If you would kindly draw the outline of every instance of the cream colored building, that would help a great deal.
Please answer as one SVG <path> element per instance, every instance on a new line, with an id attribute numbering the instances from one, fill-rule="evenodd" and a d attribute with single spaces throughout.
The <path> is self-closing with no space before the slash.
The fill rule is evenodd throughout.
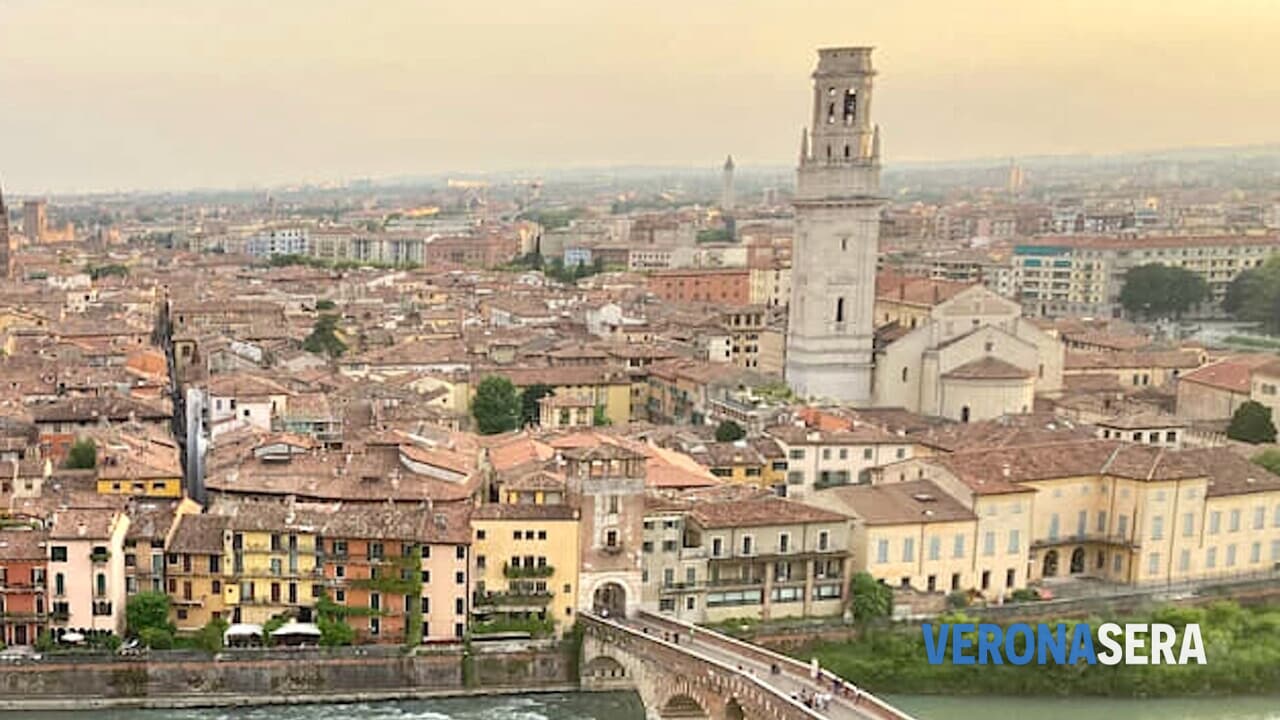
<path id="1" fill-rule="evenodd" d="M 1030 520 L 1027 577 L 1033 581 L 1064 576 L 1086 576 L 1133 585 L 1219 578 L 1271 570 L 1280 559 L 1280 479 L 1225 448 L 1211 448 L 1179 451 L 1112 440 L 1094 440 L 964 452 L 922 459 L 885 469 L 885 480 L 906 477 L 927 478 L 957 497 L 972 496 L 980 518 L 1026 513 Z M 1009 500 L 997 500 L 1006 507 L 980 508 L 981 501 L 1015 487 L 1035 492 L 1016 514 Z"/>
<path id="2" fill-rule="evenodd" d="M 1036 394 L 1057 394 L 1062 388 L 1064 349 L 1060 340 L 1046 333 L 1022 317 L 1019 305 L 998 295 L 976 284 L 929 308 L 929 318 L 917 321 L 914 329 L 896 323 L 878 330 L 881 342 L 876 352 L 874 406 L 899 407 L 924 414 L 938 415 L 965 422 L 1030 411 Z"/>
<path id="3" fill-rule="evenodd" d="M 862 424 L 845 430 L 820 430 L 815 428 L 790 425 L 780 425 L 767 428 L 765 433 L 780 446 L 786 459 L 785 487 L 787 496 L 800 498 L 826 487 L 841 485 L 870 483 L 874 468 L 913 457 L 915 446 L 908 439 L 869 424 Z"/>
<path id="4" fill-rule="evenodd" d="M 849 571 L 850 523 L 842 514 L 777 497 L 769 492 L 743 486 L 729 486 L 689 492 L 674 500 L 649 499 L 645 516 L 642 604 L 647 608 L 691 622 L 711 622 L 744 617 L 763 619 L 833 616 L 843 612 Z"/>
<path id="5" fill-rule="evenodd" d="M 814 495 L 810 502 L 839 508 L 855 517 L 854 566 L 889 584 L 927 592 L 978 591 L 992 601 L 1026 585 L 1031 517 L 1031 491 L 1013 487 L 1002 488 L 995 492 L 977 494 L 925 480 L 916 479 L 898 482 L 881 482 L 868 486 L 837 488 Z"/>

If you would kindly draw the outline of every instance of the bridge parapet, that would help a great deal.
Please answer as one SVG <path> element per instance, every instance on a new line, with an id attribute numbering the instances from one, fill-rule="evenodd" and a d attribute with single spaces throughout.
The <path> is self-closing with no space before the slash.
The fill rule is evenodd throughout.
<path id="1" fill-rule="evenodd" d="M 709 629 L 657 614 L 641 611 L 638 615 L 638 620 L 652 626 L 662 628 L 676 634 L 696 638 L 701 642 L 721 649 L 738 657 L 772 667 L 776 666 L 781 672 L 791 676 L 812 679 L 812 666 L 797 659 Z M 841 687 L 846 693 L 857 699 L 857 710 L 861 715 L 882 720 L 915 720 L 912 716 L 896 708 L 828 670 L 820 669 L 816 683 L 823 687 Z"/>
<path id="2" fill-rule="evenodd" d="M 705 718 L 709 720 L 740 720 L 747 718 L 766 720 L 821 720 L 828 717 L 794 699 L 751 671 L 714 658 L 644 630 L 583 612 L 578 615 L 583 626 L 582 683 L 584 689 L 600 690 L 633 687 L 641 696 L 649 720 L 672 718 Z"/>

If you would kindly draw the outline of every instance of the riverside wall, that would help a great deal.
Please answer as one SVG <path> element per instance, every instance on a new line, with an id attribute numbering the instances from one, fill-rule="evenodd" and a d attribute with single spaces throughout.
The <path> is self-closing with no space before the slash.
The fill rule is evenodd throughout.
<path id="1" fill-rule="evenodd" d="M 575 649 L 561 645 L 546 644 L 532 647 L 453 648 L 410 654 L 393 651 L 346 649 L 342 652 L 315 650 L 226 651 L 215 656 L 192 652 L 154 653 L 141 658 L 104 655 L 49 655 L 41 658 L 0 662 L 0 710 L 117 707 L 178 707 L 349 702 L 496 693 L 517 689 L 525 691 L 577 689 Z"/>

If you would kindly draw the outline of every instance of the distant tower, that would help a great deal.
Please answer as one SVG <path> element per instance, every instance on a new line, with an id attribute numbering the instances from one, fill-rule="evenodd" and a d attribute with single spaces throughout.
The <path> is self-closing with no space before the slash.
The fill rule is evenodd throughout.
<path id="1" fill-rule="evenodd" d="M 870 47 L 821 48 L 814 81 L 811 129 L 802 134 L 795 200 L 795 229 L 785 371 L 787 382 L 798 395 L 856 404 L 869 402 L 872 392 L 873 362 L 873 314 L 880 212 L 885 202 L 879 193 L 880 167 L 880 131 L 871 124 L 872 64 Z"/>
<path id="2" fill-rule="evenodd" d="M 43 241 L 47 226 L 47 205 L 45 200 L 29 200 L 24 202 L 24 224 L 23 231 L 30 244 L 37 244 Z"/>
<path id="3" fill-rule="evenodd" d="M 1021 193 L 1024 187 L 1025 181 L 1024 173 L 1021 167 L 1017 164 L 1015 160 L 1011 159 L 1010 162 L 1007 181 L 1007 190 L 1010 195 L 1017 195 Z"/>
<path id="4" fill-rule="evenodd" d="M 7 279 L 12 278 L 14 269 L 13 252 L 9 230 L 8 212 L 4 202 L 2 186 L 0 188 L 0 278 Z"/>
<path id="5" fill-rule="evenodd" d="M 723 167 L 722 186 L 722 192 L 720 205 L 722 210 L 727 211 L 733 210 L 735 205 L 734 174 L 735 166 L 732 156 L 728 155 Z"/>

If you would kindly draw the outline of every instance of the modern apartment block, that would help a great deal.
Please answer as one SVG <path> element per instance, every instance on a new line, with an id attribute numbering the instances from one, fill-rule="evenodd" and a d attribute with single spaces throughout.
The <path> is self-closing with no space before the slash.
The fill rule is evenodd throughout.
<path id="1" fill-rule="evenodd" d="M 1230 282 L 1241 272 L 1260 265 L 1269 257 L 1280 250 L 1280 236 L 1266 235 L 1129 237 L 1080 236 L 1037 238 L 1016 246 L 1013 258 L 1013 282 L 1019 293 L 1025 312 L 1034 316 L 1059 316 L 1070 315 L 1117 317 L 1123 315 L 1118 299 L 1128 270 L 1146 264 L 1161 264 L 1184 268 L 1202 276 L 1208 284 L 1214 305 L 1221 301 Z"/>

